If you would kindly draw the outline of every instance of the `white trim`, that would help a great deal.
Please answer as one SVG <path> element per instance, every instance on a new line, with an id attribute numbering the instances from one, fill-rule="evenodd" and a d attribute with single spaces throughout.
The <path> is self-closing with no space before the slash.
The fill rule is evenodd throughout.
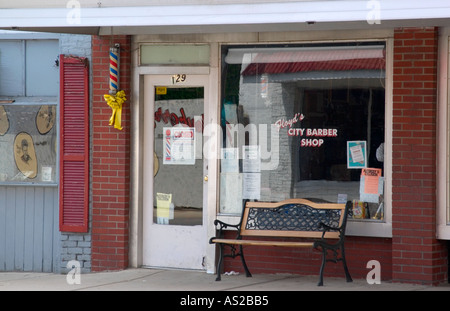
<path id="1" fill-rule="evenodd" d="M 132 45 L 131 62 L 132 73 L 131 84 L 130 121 L 130 205 L 129 209 L 130 211 L 129 222 L 130 226 L 129 233 L 129 265 L 133 268 L 137 268 L 141 266 L 143 261 L 142 243 L 143 239 L 143 223 L 142 219 L 143 193 L 143 166 L 142 162 L 143 150 L 144 145 L 143 140 L 144 100 L 144 75 L 141 75 L 138 70 L 139 56 L 138 49 L 133 39 Z"/>
<path id="2" fill-rule="evenodd" d="M 394 52 L 394 38 L 386 38 L 386 52 L 385 95 L 385 144 L 384 167 L 385 184 L 384 195 L 384 222 L 368 221 L 357 221 L 349 220 L 347 226 L 346 234 L 353 236 L 366 236 L 392 238 L 392 153 L 393 113 L 393 70 L 394 66 L 393 62 Z"/>
<path id="3" fill-rule="evenodd" d="M 154 26 L 200 26 L 223 25 L 252 25 L 314 23 L 362 22 L 366 24 L 373 24 L 370 18 L 379 18 L 381 23 L 392 21 L 410 21 L 414 20 L 429 23 L 437 19 L 447 19 L 450 15 L 450 3 L 446 0 L 398 0 L 394 1 L 386 0 L 370 1 L 362 0 L 352 1 L 307 1 L 287 2 L 253 3 L 193 5 L 162 5 L 130 7 L 109 7 L 87 8 L 82 7 L 66 8 L 34 8 L 0 9 L 0 28 L 10 28 L 69 27 L 73 28 L 88 27 L 119 27 Z"/>
<path id="4" fill-rule="evenodd" d="M 209 89 L 205 99 L 209 104 L 205 106 L 205 117 L 210 118 L 204 122 L 209 122 L 214 124 L 218 122 L 218 109 L 219 105 L 218 94 L 219 86 L 217 81 L 220 79 L 218 65 L 218 44 L 210 42 L 210 66 L 139 66 L 139 46 L 142 42 L 133 37 L 132 46 L 132 94 L 131 113 L 132 127 L 131 134 L 131 182 L 130 223 L 130 247 L 129 258 L 131 267 L 140 267 L 144 262 L 144 250 L 143 245 L 146 228 L 143 224 L 149 221 L 145 212 L 146 193 L 143 189 L 143 185 L 152 183 L 153 179 L 143 173 L 153 167 L 153 163 L 145 160 L 145 154 L 152 148 L 152 144 L 145 144 L 145 130 L 152 121 L 153 115 L 144 109 L 145 97 L 148 101 L 149 92 L 145 92 L 144 83 L 145 77 L 153 75 L 168 75 L 180 73 L 195 75 L 208 76 L 205 87 Z M 206 237 L 213 236 L 215 231 L 213 223 L 216 215 L 217 183 L 218 161 L 208 160 L 207 172 L 209 176 L 209 180 L 207 184 L 207 201 L 208 211 L 205 215 L 204 223 Z M 207 239 L 205 239 L 206 257 L 205 268 L 207 273 L 215 273 L 215 245 L 210 245 Z M 216 146 L 218 146 L 219 137 L 216 137 Z"/>
<path id="5" fill-rule="evenodd" d="M 46 33 L 34 32 L 20 31 L 4 30 L 0 30 L 0 40 L 6 39 L 15 40 L 40 39 L 55 39 L 59 40 L 61 36 L 61 34 L 57 33 Z"/>
<path id="6" fill-rule="evenodd" d="M 438 89 L 437 134 L 437 210 L 437 217 L 436 221 L 437 225 L 436 231 L 438 239 L 450 239 L 450 227 L 448 224 L 449 200 L 448 196 L 449 188 L 449 164 L 448 160 L 449 140 L 449 123 L 448 116 L 449 94 L 448 90 L 449 84 L 448 74 L 449 70 L 449 50 L 450 28 L 443 28 L 440 33 L 439 40 L 438 63 Z"/>
<path id="7" fill-rule="evenodd" d="M 155 85 L 170 85 L 171 75 L 164 74 L 162 75 L 144 75 L 144 100 L 143 149 L 143 169 L 142 173 L 144 190 L 143 195 L 143 266 L 150 266 L 202 270 L 214 272 L 214 253 L 213 248 L 208 242 L 209 237 L 207 228 L 212 226 L 209 222 L 209 213 L 215 214 L 215 205 L 208 207 L 210 182 L 200 180 L 203 191 L 203 224 L 192 226 L 167 226 L 155 224 L 153 219 L 154 205 L 153 189 L 154 181 L 154 171 L 153 156 L 147 156 L 153 154 L 154 144 L 154 125 Z M 183 86 L 204 86 L 204 110 L 205 124 L 209 123 L 210 118 L 209 114 L 211 109 L 208 104 L 210 97 L 210 75 L 193 75 L 189 75 L 189 79 L 179 84 Z M 204 156 L 203 161 L 203 173 L 208 174 L 208 168 L 209 160 Z M 175 247 L 179 253 L 178 259 L 169 251 Z M 189 243 L 191 240 L 198 243 Z M 207 255 L 207 248 L 210 250 Z M 199 260 L 203 257 L 203 261 Z"/>
<path id="8" fill-rule="evenodd" d="M 384 195 L 384 222 L 366 221 L 357 221 L 349 220 L 347 226 L 346 234 L 354 236 L 367 236 L 392 238 L 392 153 L 393 113 L 393 76 L 394 38 L 386 38 L 386 52 L 385 95 L 385 144 L 384 167 L 385 184 Z"/>
<path id="9" fill-rule="evenodd" d="M 208 75 L 210 72 L 210 66 L 144 66 L 146 65 L 135 68 L 139 75 L 166 75 L 184 73 L 188 73 L 192 75 Z"/>

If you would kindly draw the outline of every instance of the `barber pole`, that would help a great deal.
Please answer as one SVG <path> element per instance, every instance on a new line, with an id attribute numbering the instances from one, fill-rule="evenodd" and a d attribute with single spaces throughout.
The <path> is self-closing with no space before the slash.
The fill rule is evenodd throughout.
<path id="1" fill-rule="evenodd" d="M 111 47 L 110 50 L 110 89 L 109 94 L 114 95 L 117 93 L 119 85 L 119 69 L 118 71 L 119 65 L 119 44 L 115 44 L 115 47 Z"/>
<path id="2" fill-rule="evenodd" d="M 166 135 L 165 152 L 165 161 L 171 161 L 171 131 L 172 130 L 168 129 L 166 131 Z"/>

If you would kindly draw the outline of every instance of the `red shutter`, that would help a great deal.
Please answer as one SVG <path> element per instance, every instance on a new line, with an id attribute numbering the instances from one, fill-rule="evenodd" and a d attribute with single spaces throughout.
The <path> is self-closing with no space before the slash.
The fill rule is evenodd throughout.
<path id="1" fill-rule="evenodd" d="M 87 59 L 60 55 L 60 182 L 59 212 L 60 226 L 60 230 L 70 232 L 88 232 L 89 184 L 89 91 L 88 68 Z"/>

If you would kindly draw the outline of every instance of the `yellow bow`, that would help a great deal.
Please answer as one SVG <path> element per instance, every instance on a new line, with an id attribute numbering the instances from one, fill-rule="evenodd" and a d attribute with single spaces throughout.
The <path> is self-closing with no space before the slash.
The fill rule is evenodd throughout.
<path id="1" fill-rule="evenodd" d="M 126 101 L 125 92 L 122 90 L 113 95 L 105 94 L 104 97 L 107 102 L 107 103 L 112 109 L 112 115 L 110 119 L 109 125 L 113 125 L 114 123 L 114 128 L 116 128 L 120 130 L 122 130 L 121 122 L 122 104 Z"/>

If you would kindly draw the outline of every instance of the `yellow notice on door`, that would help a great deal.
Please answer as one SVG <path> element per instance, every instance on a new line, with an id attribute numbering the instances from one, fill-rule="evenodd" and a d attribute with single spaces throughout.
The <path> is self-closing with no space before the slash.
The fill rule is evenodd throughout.
<path id="1" fill-rule="evenodd" d="M 154 89 L 156 89 L 156 95 L 166 95 L 167 93 L 167 87 L 158 86 Z"/>
<path id="2" fill-rule="evenodd" d="M 170 210 L 172 199 L 172 194 L 158 193 L 156 194 L 157 208 L 157 223 L 160 224 L 168 224 L 170 215 Z"/>

